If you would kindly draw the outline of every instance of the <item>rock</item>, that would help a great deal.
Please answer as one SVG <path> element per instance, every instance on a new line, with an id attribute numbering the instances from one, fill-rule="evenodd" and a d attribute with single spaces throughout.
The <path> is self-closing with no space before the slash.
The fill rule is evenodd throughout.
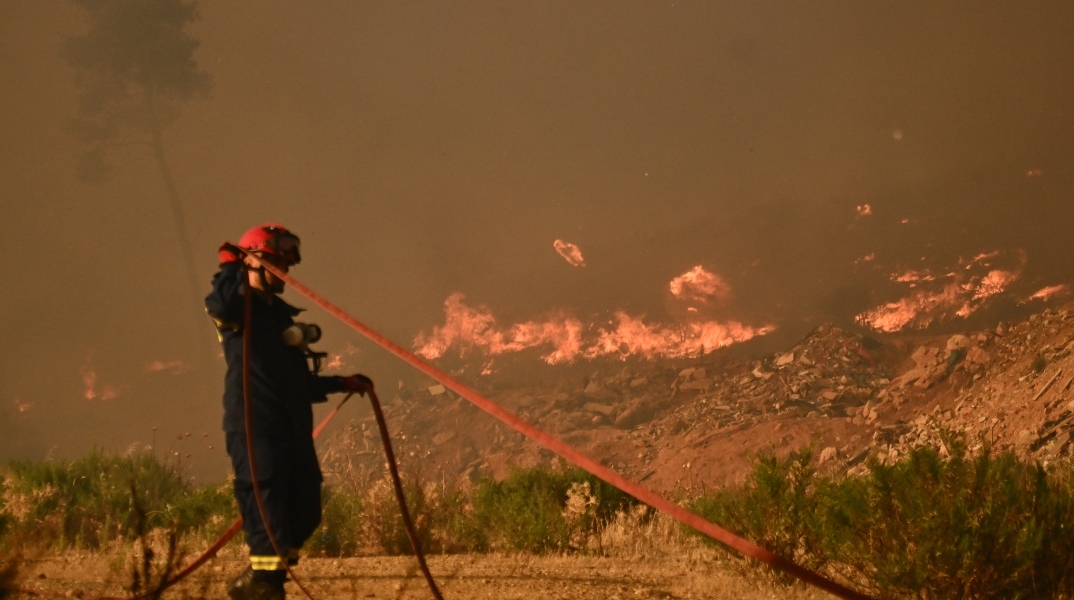
<path id="1" fill-rule="evenodd" d="M 821 453 L 818 461 L 822 464 L 837 458 L 838 452 L 835 447 L 826 447 Z"/>
<path id="2" fill-rule="evenodd" d="M 1071 434 L 1068 430 L 1058 435 L 1052 445 L 1049 453 L 1053 456 L 1059 456 L 1067 447 L 1070 441 Z"/>
<path id="3" fill-rule="evenodd" d="M 982 365 L 988 363 L 991 358 L 990 354 L 988 352 L 977 346 L 971 346 L 967 350 L 965 359 L 966 363 L 974 365 Z"/>
<path id="4" fill-rule="evenodd" d="M 775 363 L 778 367 L 784 366 L 794 361 L 794 353 L 792 352 L 778 357 Z"/>
<path id="5" fill-rule="evenodd" d="M 896 389 L 907 386 L 915 382 L 925 376 L 927 372 L 925 368 L 917 367 L 906 372 L 893 380 L 891 384 L 892 388 Z"/>
<path id="6" fill-rule="evenodd" d="M 931 366 L 936 363 L 940 352 L 938 348 L 934 348 L 922 346 L 917 348 L 911 357 L 917 368 L 925 368 Z"/>
<path id="7" fill-rule="evenodd" d="M 648 380 L 645 377 L 633 379 L 630 383 L 630 388 L 636 388 L 643 387 L 648 385 Z"/>
<path id="8" fill-rule="evenodd" d="M 930 368 L 926 372 L 914 385 L 919 388 L 924 389 L 928 389 L 946 377 L 948 373 L 946 365 L 938 365 Z"/>
<path id="9" fill-rule="evenodd" d="M 965 335 L 956 334 L 949 338 L 946 344 L 946 350 L 948 355 L 957 350 L 970 348 L 971 344 L 971 340 Z"/>
<path id="10" fill-rule="evenodd" d="M 581 408 L 584 410 L 592 413 L 596 413 L 611 418 L 615 412 L 615 408 L 612 406 L 595 403 L 587 403 Z"/>
<path id="11" fill-rule="evenodd" d="M 867 447 L 862 449 L 853 456 L 847 460 L 847 467 L 852 466 L 857 464 L 863 461 L 869 454 L 870 448 Z"/>
<path id="12" fill-rule="evenodd" d="M 560 417 L 553 427 L 553 431 L 557 433 L 564 433 L 590 427 L 593 417 L 590 413 L 576 412 L 578 413 L 560 413 Z"/>
<path id="13" fill-rule="evenodd" d="M 428 388 L 429 393 L 434 396 L 444 394 L 446 391 L 446 387 L 440 384 L 435 384 Z"/>
<path id="14" fill-rule="evenodd" d="M 655 417 L 656 411 L 656 406 L 652 403 L 641 400 L 638 400 L 633 404 L 617 416 L 614 422 L 615 426 L 620 428 L 629 429 L 646 422 L 650 421 Z"/>
<path id="15" fill-rule="evenodd" d="M 679 385 L 679 389 L 684 390 L 707 390 L 712 386 L 713 382 L 712 379 L 702 378 L 700 379 L 696 379 Z"/>
<path id="16" fill-rule="evenodd" d="M 615 394 L 610 390 L 602 386 L 596 381 L 591 381 L 586 387 L 583 393 L 586 397 L 593 399 L 607 399 L 613 397 Z"/>
<path id="17" fill-rule="evenodd" d="M 452 440 L 456 436 L 456 432 L 452 430 L 444 431 L 439 433 L 432 437 L 432 443 L 435 445 L 441 445 Z"/>
<path id="18" fill-rule="evenodd" d="M 759 366 L 752 371 L 752 374 L 755 378 L 765 380 L 769 379 L 774 373 L 768 372 L 763 372 Z"/>
<path id="19" fill-rule="evenodd" d="M 994 333 L 998 336 L 1004 336 L 1008 333 L 1009 329 L 1005 322 L 1000 322 L 997 326 Z"/>
<path id="20" fill-rule="evenodd" d="M 831 401 L 835 400 L 839 395 L 837 392 L 830 390 L 825 390 L 820 393 L 820 397 L 826 400 Z"/>

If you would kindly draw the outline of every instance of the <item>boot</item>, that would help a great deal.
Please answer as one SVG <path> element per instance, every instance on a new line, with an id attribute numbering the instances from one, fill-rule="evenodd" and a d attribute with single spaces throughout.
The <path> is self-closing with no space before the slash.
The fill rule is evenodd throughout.
<path id="1" fill-rule="evenodd" d="M 227 594 L 231 600 L 285 600 L 285 596 L 282 577 L 279 581 L 269 581 L 255 577 L 255 572 L 249 567 L 231 583 Z"/>

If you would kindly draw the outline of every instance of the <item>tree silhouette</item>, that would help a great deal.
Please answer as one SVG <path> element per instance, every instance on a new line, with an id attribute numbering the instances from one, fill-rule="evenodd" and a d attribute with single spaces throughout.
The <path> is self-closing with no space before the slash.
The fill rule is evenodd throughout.
<path id="1" fill-rule="evenodd" d="M 198 18 L 195 2 L 179 0 L 71 0 L 74 4 L 84 9 L 90 20 L 90 29 L 85 35 L 67 40 L 63 50 L 64 57 L 77 73 L 80 90 L 78 115 L 71 123 L 71 131 L 85 146 L 78 173 L 83 181 L 100 182 L 106 178 L 111 168 L 106 155 L 109 149 L 120 145 L 147 144 L 151 149 L 170 203 L 193 297 L 197 305 L 201 304 L 192 250 L 183 209 L 164 149 L 164 131 L 177 120 L 181 106 L 193 99 L 207 96 L 211 88 L 211 75 L 200 70 L 193 56 L 199 42 L 184 32 L 185 26 Z"/>

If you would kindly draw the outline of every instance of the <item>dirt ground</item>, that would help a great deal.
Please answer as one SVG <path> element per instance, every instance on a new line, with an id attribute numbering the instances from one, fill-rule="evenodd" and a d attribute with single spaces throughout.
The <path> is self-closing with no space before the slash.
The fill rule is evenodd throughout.
<path id="1" fill-rule="evenodd" d="M 429 565 L 445 598 L 456 599 L 624 600 L 637 598 L 754 600 L 780 598 L 800 600 L 826 598 L 826 594 L 804 589 L 770 588 L 716 566 L 691 559 L 671 556 L 634 559 L 570 556 L 486 555 L 430 556 Z M 341 559 L 304 559 L 295 573 L 317 600 L 377 598 L 386 599 L 422 599 L 431 597 L 412 557 L 364 557 Z M 124 595 L 125 571 L 119 558 L 96 555 L 71 555 L 27 560 L 20 567 L 19 584 L 26 588 L 54 592 L 73 592 L 85 595 Z M 226 598 L 226 584 L 245 567 L 243 559 L 237 558 L 217 558 L 182 584 L 164 594 L 166 598 Z M 302 598 L 302 592 L 292 583 L 287 583 L 288 598 Z M 31 594 L 15 594 L 15 599 L 39 597 Z"/>

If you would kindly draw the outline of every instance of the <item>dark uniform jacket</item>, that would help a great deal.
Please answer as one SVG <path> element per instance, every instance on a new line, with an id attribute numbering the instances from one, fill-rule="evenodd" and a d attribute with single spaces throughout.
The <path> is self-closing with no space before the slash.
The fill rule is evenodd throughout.
<path id="1" fill-rule="evenodd" d="M 286 436 L 296 435 L 301 439 L 310 439 L 313 425 L 312 403 L 325 402 L 327 394 L 344 390 L 344 378 L 319 376 L 310 372 L 302 348 L 285 345 L 283 331 L 295 322 L 293 318 L 302 311 L 278 298 L 253 291 L 252 310 L 250 373 L 252 420 L 255 435 Z M 223 429 L 227 432 L 245 433 L 243 381 L 243 357 L 244 291 L 246 287 L 246 274 L 241 262 L 225 263 L 214 278 L 212 291 L 205 300 L 207 311 L 216 324 L 223 348 L 227 369 L 225 380 Z"/>

